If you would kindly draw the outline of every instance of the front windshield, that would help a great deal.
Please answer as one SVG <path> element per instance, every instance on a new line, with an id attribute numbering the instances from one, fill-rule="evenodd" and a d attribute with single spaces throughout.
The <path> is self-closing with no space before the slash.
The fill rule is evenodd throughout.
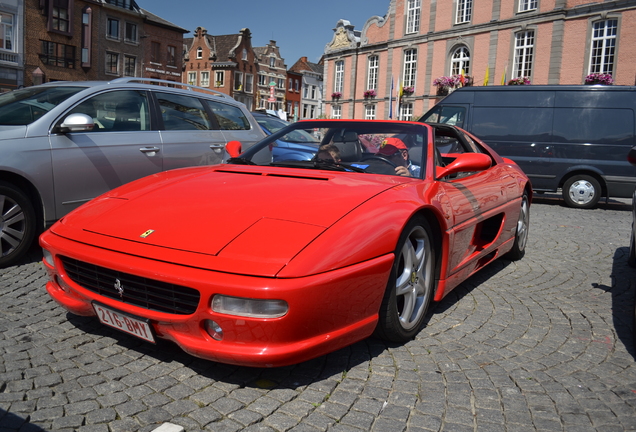
<path id="1" fill-rule="evenodd" d="M 85 89 L 87 87 L 80 87 L 61 86 L 57 87 L 31 87 L 13 91 L 0 95 L 0 125 L 26 125 L 35 121 L 59 104 L 77 93 Z"/>
<path id="2" fill-rule="evenodd" d="M 304 130 L 294 130 L 278 139 L 284 142 L 295 143 L 318 144 L 319 140 L 310 133 L 309 133 Z M 291 124 L 275 117 L 266 116 L 256 118 L 257 122 L 271 133 L 275 133 Z"/>
<path id="3" fill-rule="evenodd" d="M 426 134 L 428 129 L 424 126 L 411 123 L 386 121 L 317 120 L 297 122 L 268 137 L 248 150 L 238 158 L 230 159 L 228 163 L 270 166 L 277 166 L 306 169 L 320 169 L 349 172 L 394 175 L 422 178 L 427 145 Z M 318 151 L 314 154 L 308 154 L 302 161 L 295 155 L 277 152 L 279 141 L 296 135 L 309 136 L 319 144 Z"/>

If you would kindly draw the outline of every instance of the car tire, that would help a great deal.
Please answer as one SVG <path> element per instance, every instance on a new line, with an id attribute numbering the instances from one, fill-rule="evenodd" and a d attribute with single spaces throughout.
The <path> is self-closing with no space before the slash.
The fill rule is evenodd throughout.
<path id="1" fill-rule="evenodd" d="M 524 191 L 522 198 L 520 209 L 520 212 L 516 227 L 514 241 L 513 245 L 510 251 L 506 254 L 506 258 L 512 261 L 520 260 L 525 254 L 526 246 L 528 235 L 530 215 L 530 202 L 528 192 Z"/>
<path id="2" fill-rule="evenodd" d="M 379 312 L 379 320 L 375 334 L 379 338 L 390 341 L 402 343 L 411 340 L 419 331 L 423 323 L 434 293 L 435 281 L 435 259 L 433 237 L 429 224 L 424 217 L 415 217 L 407 224 L 400 237 L 395 252 L 394 262 Z"/>
<path id="3" fill-rule="evenodd" d="M 13 264 L 24 256 L 32 245 L 37 230 L 35 211 L 30 201 L 22 191 L 5 182 L 0 182 L 0 269 Z"/>
<path id="4" fill-rule="evenodd" d="M 564 184 L 562 190 L 562 195 L 568 207 L 579 208 L 585 209 L 594 208 L 598 203 L 601 197 L 601 187 L 599 181 L 593 177 L 586 175 L 575 175 L 568 179 Z"/>

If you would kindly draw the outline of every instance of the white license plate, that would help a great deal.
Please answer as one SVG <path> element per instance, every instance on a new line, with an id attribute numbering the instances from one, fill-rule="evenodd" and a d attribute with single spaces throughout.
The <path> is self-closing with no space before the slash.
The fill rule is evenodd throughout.
<path id="1" fill-rule="evenodd" d="M 100 322 L 106 325 L 117 329 L 152 343 L 155 343 L 155 339 L 153 335 L 151 327 L 148 320 L 133 317 L 133 316 L 117 311 L 97 303 L 92 304 Z"/>

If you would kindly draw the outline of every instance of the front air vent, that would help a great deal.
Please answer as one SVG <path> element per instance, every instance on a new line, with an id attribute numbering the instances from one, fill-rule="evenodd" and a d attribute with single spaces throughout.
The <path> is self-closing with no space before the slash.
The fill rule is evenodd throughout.
<path id="1" fill-rule="evenodd" d="M 147 309 L 162 312 L 179 315 L 189 315 L 196 311 L 200 298 L 200 293 L 194 289 L 156 280 L 146 278 L 102 267 L 67 257 L 61 255 L 65 273 L 77 284 L 83 288 L 102 296 Z"/>

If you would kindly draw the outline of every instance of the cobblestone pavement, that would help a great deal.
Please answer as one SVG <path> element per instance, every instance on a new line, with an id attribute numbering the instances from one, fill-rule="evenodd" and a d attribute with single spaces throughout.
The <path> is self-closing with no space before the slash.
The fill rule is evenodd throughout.
<path id="1" fill-rule="evenodd" d="M 631 218 L 628 201 L 613 201 L 594 210 L 565 209 L 558 199 L 541 197 L 531 207 L 531 234 L 525 259 L 514 263 L 500 260 L 464 283 L 430 312 L 428 324 L 411 343 L 392 346 L 371 338 L 329 355 L 296 366 L 273 369 L 258 369 L 223 365 L 192 358 L 166 342 L 154 347 L 99 325 L 95 320 L 71 316 L 49 299 L 44 288 L 46 277 L 35 249 L 29 262 L 0 271 L 0 431 L 151 431 L 168 422 L 188 431 L 433 431 L 636 431 L 636 367 L 632 331 L 636 271 L 626 266 Z"/>

